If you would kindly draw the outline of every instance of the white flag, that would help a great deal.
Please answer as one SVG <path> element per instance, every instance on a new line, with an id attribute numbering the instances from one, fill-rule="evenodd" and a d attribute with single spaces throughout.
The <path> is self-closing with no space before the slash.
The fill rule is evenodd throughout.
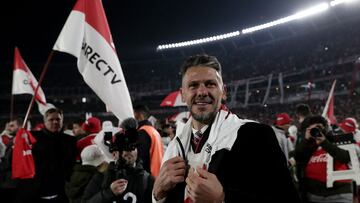
<path id="1" fill-rule="evenodd" d="M 337 124 L 337 122 L 334 113 L 334 93 L 336 82 L 336 80 L 335 79 L 332 85 L 331 89 L 329 93 L 329 95 L 324 108 L 323 111 L 322 116 L 326 118 L 329 122 L 331 124 Z"/>
<path id="2" fill-rule="evenodd" d="M 26 64 L 21 56 L 20 52 L 16 46 L 14 56 L 14 65 L 12 87 L 12 93 L 13 95 L 22 94 L 29 94 L 34 95 L 35 90 L 38 84 L 37 80 L 36 79 Z M 37 103 L 39 110 L 39 111 L 43 116 L 47 109 L 54 107 L 52 104 L 46 102 L 45 94 L 44 93 L 41 87 L 39 87 L 39 88 L 36 95 L 35 96 L 35 100 Z"/>
<path id="3" fill-rule="evenodd" d="M 81 73 L 85 81 L 108 107 L 110 108 L 117 118 L 122 119 L 134 116 L 132 104 L 129 92 L 125 80 L 115 49 L 101 0 L 78 0 L 70 14 L 53 48 L 55 50 L 68 53 L 76 57 L 79 72 Z"/>

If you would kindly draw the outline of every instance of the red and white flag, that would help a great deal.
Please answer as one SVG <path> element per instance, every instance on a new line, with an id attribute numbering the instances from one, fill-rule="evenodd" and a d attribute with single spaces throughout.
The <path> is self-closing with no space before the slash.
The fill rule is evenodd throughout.
<path id="1" fill-rule="evenodd" d="M 24 61 L 20 53 L 19 49 L 15 46 L 13 73 L 12 89 L 12 93 L 13 95 L 22 94 L 29 94 L 34 95 L 35 90 L 38 84 L 37 80 L 36 79 Z M 43 116 L 44 114 L 48 108 L 53 107 L 53 105 L 46 102 L 45 94 L 44 93 L 41 87 L 39 87 L 38 91 L 35 96 L 35 100 L 38 106 L 39 110 L 39 111 Z"/>
<path id="2" fill-rule="evenodd" d="M 79 72 L 81 73 L 85 81 L 115 115 L 118 119 L 123 119 L 134 116 L 132 104 L 130 96 L 112 38 L 101 0 L 78 0 L 70 14 L 53 48 L 55 50 L 68 53 L 76 57 Z"/>
<path id="3" fill-rule="evenodd" d="M 322 116 L 326 118 L 329 122 L 331 124 L 335 124 L 337 123 L 336 119 L 334 115 L 334 92 L 336 81 L 335 79 L 334 81 L 331 88 L 326 104 L 323 111 Z"/>
<path id="4" fill-rule="evenodd" d="M 181 94 L 179 90 L 169 93 L 164 99 L 163 99 L 160 105 L 162 107 L 167 106 L 171 107 L 182 106 L 186 106 L 186 103 L 183 102 L 181 96 Z"/>

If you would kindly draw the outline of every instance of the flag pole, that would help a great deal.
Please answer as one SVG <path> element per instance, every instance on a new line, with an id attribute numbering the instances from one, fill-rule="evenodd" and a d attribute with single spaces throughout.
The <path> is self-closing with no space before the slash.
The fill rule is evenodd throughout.
<path id="1" fill-rule="evenodd" d="M 10 121 L 14 120 L 13 119 L 13 112 L 14 100 L 14 96 L 11 92 L 11 97 L 10 112 Z"/>
<path id="2" fill-rule="evenodd" d="M 30 114 L 32 108 L 35 101 L 35 98 L 38 91 L 46 73 L 49 65 L 54 53 L 54 50 L 52 50 L 49 55 L 47 60 L 41 73 L 38 83 L 34 92 L 34 94 L 32 98 L 26 113 L 23 123 L 22 128 L 25 128 L 29 114 Z"/>
<path id="3" fill-rule="evenodd" d="M 322 115 L 324 117 L 326 117 L 327 112 L 329 108 L 330 101 L 332 96 L 333 95 L 336 82 L 336 78 L 333 82 L 331 89 L 329 93 L 329 95 L 326 102 Z"/>

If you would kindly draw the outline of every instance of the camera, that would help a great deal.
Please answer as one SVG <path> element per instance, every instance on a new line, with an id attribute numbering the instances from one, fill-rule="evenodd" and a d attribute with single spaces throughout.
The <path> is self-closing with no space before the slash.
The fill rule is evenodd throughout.
<path id="1" fill-rule="evenodd" d="M 115 178 L 116 180 L 121 179 L 127 179 L 126 164 L 125 166 L 126 162 L 122 157 L 120 157 L 115 164 L 114 170 L 115 176 Z"/>
<path id="2" fill-rule="evenodd" d="M 311 128 L 310 131 L 310 135 L 314 138 L 321 137 L 321 135 L 322 133 L 325 137 L 326 133 L 325 129 L 321 129 L 320 127 L 313 127 L 315 128 Z"/>

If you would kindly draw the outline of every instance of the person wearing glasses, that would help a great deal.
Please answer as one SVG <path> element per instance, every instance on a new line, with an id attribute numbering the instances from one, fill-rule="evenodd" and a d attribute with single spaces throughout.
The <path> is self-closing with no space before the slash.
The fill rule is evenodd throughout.
<path id="1" fill-rule="evenodd" d="M 221 66 L 216 57 L 203 54 L 189 57 L 182 66 L 182 84 L 181 91 L 182 99 L 187 105 L 191 115 L 181 132 L 177 130 L 177 135 L 169 145 L 165 153 L 159 175 L 155 180 L 153 192 L 153 202 L 210 202 L 214 203 L 267 202 L 299 202 L 300 200 L 287 167 L 286 159 L 279 145 L 274 132 L 270 126 L 253 121 L 241 119 L 236 115 L 231 113 L 223 104 L 226 98 L 226 90 L 222 78 Z"/>

